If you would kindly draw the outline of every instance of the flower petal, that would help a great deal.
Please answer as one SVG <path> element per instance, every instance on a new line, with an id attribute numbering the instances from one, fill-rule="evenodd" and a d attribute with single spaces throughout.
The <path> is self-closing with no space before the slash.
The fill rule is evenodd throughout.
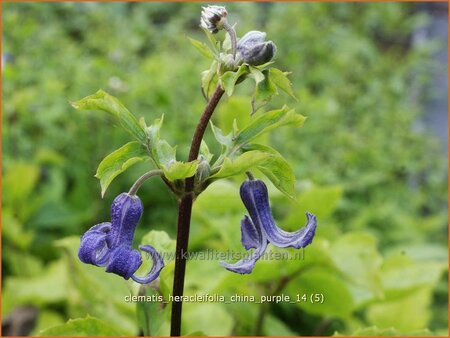
<path id="1" fill-rule="evenodd" d="M 165 265 L 164 266 L 164 261 L 160 254 L 151 246 L 150 245 L 146 245 L 144 246 L 139 246 L 139 249 L 150 254 L 151 258 L 153 261 L 153 265 L 151 269 L 148 274 L 143 277 L 139 277 L 134 275 L 131 276 L 132 279 L 137 282 L 143 284 L 147 284 L 151 282 L 157 278 L 159 276 L 160 272 Z"/>
<path id="2" fill-rule="evenodd" d="M 230 271 L 242 274 L 247 274 L 251 273 L 256 262 L 264 253 L 267 247 L 268 242 L 266 237 L 261 228 L 256 226 L 248 216 L 246 216 L 241 220 L 241 225 L 242 243 L 246 250 L 253 248 L 255 249 L 249 256 L 233 264 L 228 263 L 224 262 L 220 262 L 220 264 Z"/>
<path id="3" fill-rule="evenodd" d="M 313 214 L 307 213 L 308 222 L 306 226 L 294 232 L 287 232 L 277 227 L 272 215 L 268 197 L 268 193 L 266 185 L 261 180 L 246 180 L 241 186 L 241 197 L 256 227 L 261 227 L 266 235 L 269 242 L 279 247 L 290 247 L 299 248 L 304 247 L 311 243 L 314 235 L 317 223 L 316 218 Z"/>
<path id="4" fill-rule="evenodd" d="M 261 234 L 259 233 L 251 219 L 247 216 L 246 216 L 242 219 L 241 224 L 241 240 L 242 244 L 247 251 L 251 248 L 255 248 L 255 249 L 261 246 Z"/>
<path id="5" fill-rule="evenodd" d="M 114 273 L 121 276 L 127 280 L 129 279 L 140 266 L 142 263 L 141 254 L 136 250 L 132 250 L 125 246 L 120 246 L 112 250 L 106 269 L 106 272 Z"/>
<path id="6" fill-rule="evenodd" d="M 81 242 L 80 247 L 78 252 L 78 256 L 81 261 L 85 263 L 94 265 L 101 266 L 105 265 L 107 260 L 109 256 L 109 250 L 107 246 L 106 239 L 107 235 L 111 229 L 111 222 L 105 222 L 96 225 L 90 228 L 81 238 Z"/>
<path id="7" fill-rule="evenodd" d="M 250 256 L 243 259 L 233 264 L 227 263 L 223 261 L 219 263 L 228 270 L 237 273 L 243 274 L 247 274 L 251 273 L 257 260 L 264 254 L 268 243 L 264 237 L 264 240 L 259 247 L 255 250 L 253 252 Z"/>
<path id="8" fill-rule="evenodd" d="M 143 211 L 142 203 L 138 196 L 126 193 L 122 193 L 115 198 L 111 207 L 111 230 L 107 237 L 107 243 L 110 248 L 114 248 L 118 246 L 128 246 L 131 250 L 135 229 Z"/>

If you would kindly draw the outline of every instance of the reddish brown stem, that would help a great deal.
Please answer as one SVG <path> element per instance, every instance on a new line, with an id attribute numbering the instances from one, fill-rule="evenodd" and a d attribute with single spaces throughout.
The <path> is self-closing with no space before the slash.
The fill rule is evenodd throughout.
<path id="1" fill-rule="evenodd" d="M 175 260 L 175 265 L 173 291 L 172 295 L 176 299 L 183 295 L 184 284 L 186 265 L 186 255 L 188 247 L 189 236 L 191 216 L 193 202 L 194 176 L 185 180 L 185 193 L 179 204 L 178 215 L 177 236 Z M 191 144 L 188 161 L 192 161 L 197 159 L 202 139 L 210 119 L 224 92 L 220 86 L 218 86 L 208 103 L 200 119 L 195 131 Z M 175 301 L 172 303 L 171 326 L 171 336 L 180 336 L 181 332 L 182 301 Z"/>

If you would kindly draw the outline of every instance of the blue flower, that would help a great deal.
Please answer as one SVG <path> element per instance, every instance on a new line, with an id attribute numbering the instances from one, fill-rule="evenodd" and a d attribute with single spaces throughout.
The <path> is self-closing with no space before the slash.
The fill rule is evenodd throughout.
<path id="1" fill-rule="evenodd" d="M 268 191 L 266 185 L 261 180 L 246 180 L 241 186 L 240 191 L 240 195 L 243 202 L 251 217 L 245 216 L 241 222 L 241 238 L 242 244 L 246 250 L 255 249 L 250 256 L 233 264 L 222 262 L 220 264 L 230 271 L 242 274 L 246 274 L 251 273 L 256 261 L 264 254 L 269 242 L 280 248 L 292 247 L 297 249 L 305 247 L 311 243 L 315 233 L 317 223 L 314 215 L 308 212 L 306 214 L 308 222 L 304 227 L 294 232 L 287 232 L 277 227 L 273 218 L 268 197 Z"/>
<path id="2" fill-rule="evenodd" d="M 153 261 L 153 265 L 150 271 L 146 276 L 142 277 L 135 276 L 134 274 L 142 264 L 142 260 L 140 252 L 132 248 L 132 243 L 136 226 L 142 214 L 143 210 L 142 203 L 138 196 L 123 193 L 115 198 L 111 207 L 111 222 L 106 222 L 98 224 L 90 228 L 81 238 L 81 242 L 78 254 L 80 260 L 85 263 L 97 266 L 106 266 L 106 272 L 114 273 L 121 276 L 127 280 L 131 278 L 138 283 L 145 284 L 149 283 L 157 278 L 161 270 L 164 266 L 164 261 L 158 252 L 150 245 L 139 246 L 139 249 L 149 254 Z"/>

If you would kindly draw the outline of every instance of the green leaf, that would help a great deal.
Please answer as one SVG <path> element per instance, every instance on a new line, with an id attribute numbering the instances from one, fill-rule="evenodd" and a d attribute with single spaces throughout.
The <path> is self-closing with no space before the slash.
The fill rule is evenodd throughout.
<path id="1" fill-rule="evenodd" d="M 210 69 L 207 70 L 202 72 L 201 80 L 202 84 L 202 89 L 203 93 L 207 100 L 211 96 L 217 85 L 218 79 L 217 73 L 219 65 L 217 61 L 213 61 L 211 65 Z"/>
<path id="2" fill-rule="evenodd" d="M 214 155 L 211 153 L 209 148 L 207 144 L 203 139 L 201 142 L 200 151 L 200 155 L 204 157 L 208 163 L 211 161 Z"/>
<path id="3" fill-rule="evenodd" d="M 171 239 L 167 232 L 163 231 L 152 230 L 143 236 L 141 241 L 141 245 L 151 245 L 160 253 L 175 253 L 176 241 Z"/>
<path id="4" fill-rule="evenodd" d="M 111 328 L 109 324 L 96 318 L 92 317 L 88 315 L 86 318 L 70 319 L 67 323 L 53 327 L 43 331 L 41 331 L 40 335 L 45 336 L 119 336 L 123 334 L 116 331 Z"/>
<path id="5" fill-rule="evenodd" d="M 158 143 L 160 139 L 160 130 L 162 126 L 164 119 L 164 114 L 159 118 L 154 120 L 153 124 L 150 125 L 145 128 L 148 139 L 147 145 L 149 148 L 151 152 L 154 159 L 158 158 L 157 149 Z"/>
<path id="6" fill-rule="evenodd" d="M 189 37 L 188 38 L 189 40 L 194 47 L 204 56 L 210 59 L 214 59 L 214 54 L 212 50 L 204 43 Z"/>
<path id="7" fill-rule="evenodd" d="M 69 285 L 68 289 L 63 294 L 73 312 L 71 313 L 88 313 L 108 323 L 111 329 L 129 336 L 135 334 L 136 330 L 136 319 L 135 304 L 125 301 L 125 297 L 131 295 L 130 285 L 138 285 L 136 284 L 128 284 L 124 282 L 123 278 L 114 274 L 106 273 L 104 269 L 95 266 L 82 263 L 79 259 L 77 255 L 80 243 L 79 235 L 61 239 L 56 242 L 57 246 L 63 249 L 64 254 L 64 260 L 65 274 L 69 276 L 68 281 Z M 60 278 L 54 277 L 55 285 L 47 283 L 47 286 L 42 286 L 42 290 L 49 290 L 46 292 L 51 292 L 57 288 L 60 282 Z"/>
<path id="8" fill-rule="evenodd" d="M 225 306 L 219 303 L 203 303 L 185 302 L 183 306 L 184 313 L 182 319 L 182 327 L 185 332 L 191 332 L 200 331 L 209 336 L 227 336 L 232 333 L 233 323 L 233 319 L 230 313 L 225 308 Z M 198 319 L 202 317 L 202 321 Z"/>
<path id="9" fill-rule="evenodd" d="M 220 50 L 220 43 L 210 31 L 206 29 L 202 28 L 202 29 L 207 37 L 209 42 L 210 42 L 212 48 L 210 49 L 216 52 L 214 53 L 217 54 L 218 54 Z"/>
<path id="10" fill-rule="evenodd" d="M 115 177 L 127 170 L 128 168 L 137 163 L 148 159 L 148 155 L 145 147 L 135 140 L 126 144 L 113 152 L 104 158 L 99 165 L 95 175 L 100 181 L 102 198 L 103 197 L 108 187 Z"/>
<path id="11" fill-rule="evenodd" d="M 283 72 L 280 70 L 276 68 L 270 68 L 269 72 L 272 80 L 275 85 L 286 93 L 290 96 L 296 100 L 298 100 L 297 99 L 292 89 L 292 84 L 288 78 L 287 75 L 291 74 L 288 72 Z"/>
<path id="12" fill-rule="evenodd" d="M 299 294 L 301 299 L 302 294 L 306 294 L 308 299 L 309 295 L 314 294 L 323 294 L 323 303 L 312 303 L 309 301 L 295 303 L 298 306 L 308 313 L 325 316 L 334 316 L 345 319 L 351 315 L 353 308 L 353 298 L 344 281 L 337 276 L 335 272 L 318 267 L 314 267 L 302 273 L 288 284 L 287 290 L 291 296 Z"/>
<path id="13" fill-rule="evenodd" d="M 388 300 L 374 304 L 367 310 L 367 319 L 370 323 L 379 327 L 394 327 L 399 330 L 404 331 L 418 330 L 426 328 L 431 318 L 430 304 L 432 299 L 432 289 L 429 287 L 423 287 L 401 298 L 393 300 Z"/>
<path id="14" fill-rule="evenodd" d="M 230 96 L 233 94 L 235 86 L 242 75 L 248 74 L 249 72 L 249 66 L 245 64 L 244 64 L 239 67 L 237 71 L 233 72 L 234 71 L 228 71 L 223 74 L 220 78 L 222 87 L 225 91 L 228 96 Z"/>
<path id="15" fill-rule="evenodd" d="M 165 320 L 165 313 L 162 312 L 167 312 L 168 307 L 161 307 L 162 303 L 157 301 L 137 301 L 136 306 L 137 316 L 139 325 L 143 332 L 145 336 L 155 336 L 156 334 L 163 324 Z M 159 296 L 159 292 L 153 288 L 146 285 L 142 285 L 139 290 L 139 296 L 151 297 L 155 297 Z"/>
<path id="16" fill-rule="evenodd" d="M 302 115 L 295 113 L 294 109 L 290 110 L 285 106 L 281 109 L 275 110 L 262 114 L 246 127 L 240 131 L 240 132 L 235 138 L 235 144 L 240 145 L 244 145 L 258 136 L 279 127 L 290 125 L 298 127 L 302 126 L 306 118 Z"/>
<path id="17" fill-rule="evenodd" d="M 163 169 L 166 168 L 166 169 L 173 165 L 176 161 L 176 147 L 172 147 L 167 141 L 163 140 L 158 140 L 157 147 L 156 145 L 155 152 L 156 156 L 155 159 L 158 165 L 162 167 Z"/>
<path id="18" fill-rule="evenodd" d="M 73 107 L 80 110 L 101 110 L 113 115 L 117 118 L 122 126 L 141 143 L 145 144 L 146 140 L 146 135 L 144 130 L 134 115 L 116 98 L 101 90 L 99 90 L 94 94 L 72 103 Z"/>
<path id="19" fill-rule="evenodd" d="M 198 160 L 193 160 L 195 161 L 187 162 L 188 163 L 178 161 L 174 162 L 170 167 L 163 166 L 164 173 L 167 179 L 171 181 L 179 180 L 182 179 L 194 176 L 198 166 Z"/>
<path id="20" fill-rule="evenodd" d="M 264 78 L 260 81 L 260 77 L 255 78 L 256 84 L 255 91 L 252 98 L 252 109 L 251 116 L 259 109 L 263 106 L 270 102 L 273 96 L 278 94 L 276 85 L 274 83 L 271 79 L 267 70 L 262 72 Z"/>
<path id="21" fill-rule="evenodd" d="M 295 191 L 294 184 L 295 186 L 295 176 L 292 168 L 282 155 L 272 148 L 267 146 L 256 144 L 249 144 L 244 147 L 244 151 L 258 150 L 273 155 L 270 161 L 266 161 L 261 165 L 257 167 L 274 185 L 278 189 L 283 193 L 289 197 L 293 198 Z"/>
<path id="22" fill-rule="evenodd" d="M 226 157 L 219 171 L 210 178 L 214 181 L 218 179 L 232 176 L 242 174 L 253 168 L 257 168 L 267 176 L 278 189 L 292 198 L 294 187 L 294 177 L 292 170 L 284 159 L 276 152 L 271 152 L 256 150 L 251 150 L 244 153 L 234 160 L 232 160 L 228 157 Z"/>
<path id="23" fill-rule="evenodd" d="M 398 330 L 393 327 L 387 328 L 379 328 L 376 326 L 370 326 L 372 327 L 362 328 L 357 330 L 352 333 L 351 336 L 357 336 L 361 337 L 372 336 L 378 337 L 382 336 L 386 336 L 390 337 L 395 336 L 420 336 L 424 337 L 425 336 L 429 337 L 434 335 L 430 330 L 426 329 L 417 330 L 404 332 Z M 340 335 L 335 333 L 335 336 L 342 336 Z M 341 335 L 343 336 L 347 336 L 349 335 Z"/>
<path id="24" fill-rule="evenodd" d="M 217 127 L 210 121 L 210 124 L 214 135 L 216 140 L 223 146 L 227 149 L 231 147 L 233 142 L 233 138 L 232 133 L 227 134 L 229 135 L 224 135 L 224 134 L 221 129 Z"/>
<path id="25" fill-rule="evenodd" d="M 260 70 L 254 67 L 250 66 L 249 68 L 251 76 L 250 74 L 250 76 L 254 79 L 256 84 L 258 84 L 263 81 L 264 81 L 265 77 L 264 73 Z"/>
<path id="26" fill-rule="evenodd" d="M 332 259 L 339 270 L 346 274 L 347 278 L 358 287 L 358 291 L 361 288 L 369 291 L 372 295 L 364 296 L 355 289 L 354 301 L 360 303 L 374 297 L 381 298 L 383 294 L 379 269 L 382 262 L 382 257 L 378 251 L 376 238 L 370 234 L 362 232 L 352 232 L 341 236 L 331 245 Z M 361 295 L 361 299 L 357 298 Z"/>

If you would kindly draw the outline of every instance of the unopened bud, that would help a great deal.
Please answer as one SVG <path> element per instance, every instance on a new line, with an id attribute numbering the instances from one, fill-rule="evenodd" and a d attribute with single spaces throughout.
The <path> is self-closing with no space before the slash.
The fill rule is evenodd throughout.
<path id="1" fill-rule="evenodd" d="M 227 20 L 226 18 L 228 13 L 225 8 L 226 7 L 211 5 L 206 7 L 202 7 L 203 9 L 201 15 L 200 26 L 205 29 L 209 30 L 213 35 L 223 28 Z"/>
<path id="2" fill-rule="evenodd" d="M 210 166 L 207 160 L 202 157 L 199 164 L 197 168 L 196 175 L 195 174 L 197 182 L 201 182 L 205 180 L 210 176 L 211 172 Z"/>
<path id="3" fill-rule="evenodd" d="M 268 62 L 272 60 L 277 50 L 276 45 L 271 41 L 265 41 L 266 36 L 266 32 L 254 31 L 250 31 L 243 36 L 237 43 L 237 48 L 240 57 L 244 62 L 254 66 L 260 65 Z"/>

